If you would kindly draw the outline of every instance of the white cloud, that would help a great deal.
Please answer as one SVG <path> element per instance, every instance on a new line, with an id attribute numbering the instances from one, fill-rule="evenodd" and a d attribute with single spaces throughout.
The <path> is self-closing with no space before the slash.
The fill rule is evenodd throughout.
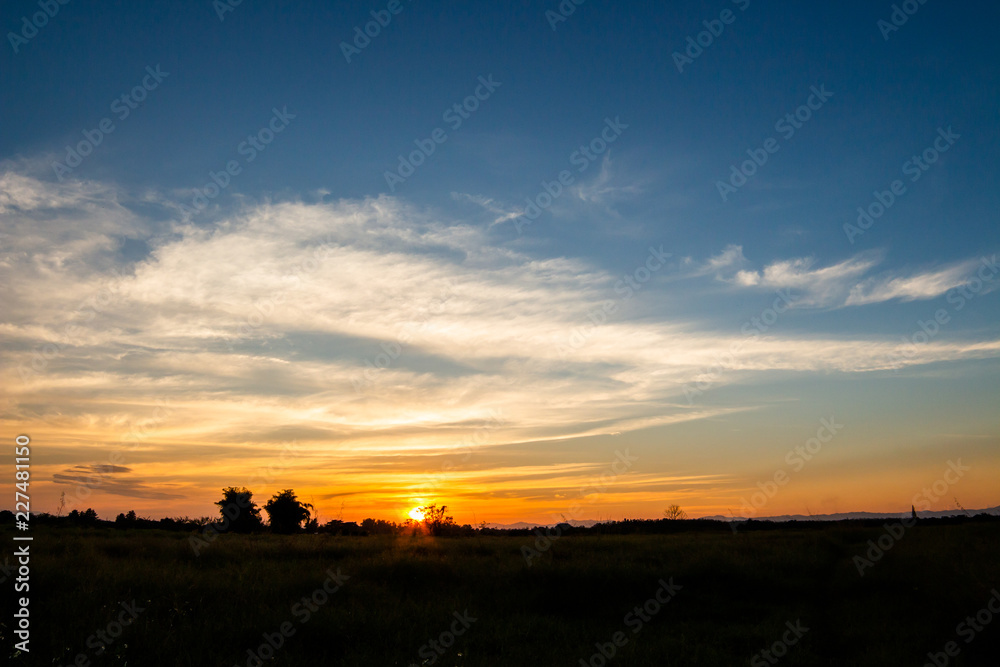
<path id="1" fill-rule="evenodd" d="M 488 227 L 492 227 L 517 218 L 523 215 L 523 210 L 516 208 L 510 208 L 501 205 L 493 199 L 480 195 L 473 194 L 452 192 L 451 195 L 453 200 L 460 201 L 468 201 L 478 205 L 494 215 L 494 219 Z"/>
<path id="2" fill-rule="evenodd" d="M 741 245 L 730 244 L 719 254 L 710 258 L 706 263 L 705 268 L 706 272 L 713 273 L 719 272 L 733 268 L 743 266 L 746 261 Z"/>
<path id="3" fill-rule="evenodd" d="M 902 277 L 882 277 L 869 279 L 852 286 L 845 305 L 861 305 L 885 301 L 897 298 L 905 301 L 930 299 L 941 295 L 951 289 L 967 282 L 979 263 L 974 260 L 953 265 L 940 270 Z"/>
<path id="4" fill-rule="evenodd" d="M 893 275 L 887 271 L 877 275 L 868 275 L 884 261 L 879 253 L 863 253 L 826 267 L 816 267 L 814 258 L 799 258 L 772 262 L 761 271 L 740 269 L 724 280 L 740 287 L 752 287 L 770 290 L 790 290 L 796 306 L 829 307 L 856 306 L 883 302 L 895 299 L 907 301 L 931 299 L 945 294 L 948 290 L 963 284 L 971 277 L 978 264 L 975 260 L 964 261 L 944 268 L 903 276 Z M 738 246 L 728 246 L 722 254 L 712 258 L 702 265 L 702 273 L 708 273 L 731 266 L 739 266 L 744 260 Z"/>
<path id="5" fill-rule="evenodd" d="M 615 182 L 620 180 L 613 172 L 612 167 L 611 152 L 609 149 L 602 159 L 600 171 L 588 181 L 580 182 L 571 186 L 571 190 L 580 201 L 603 207 L 609 212 L 613 212 L 608 206 L 612 203 L 625 197 L 632 196 L 641 192 L 641 187 L 635 183 L 624 185 L 616 185 Z"/>
<path id="6" fill-rule="evenodd" d="M 558 439 L 710 417 L 752 406 L 691 407 L 682 390 L 746 337 L 737 330 L 720 334 L 677 312 L 668 319 L 652 317 L 641 295 L 599 327 L 591 327 L 587 312 L 615 295 L 616 274 L 571 257 L 539 258 L 491 244 L 487 230 L 442 220 L 390 197 L 326 203 L 287 202 L 255 206 L 206 228 L 174 222 L 152 237 L 154 226 L 120 202 L 129 199 L 113 189 L 82 183 L 63 187 L 5 173 L 0 183 L 10 183 L 0 256 L 5 306 L 0 332 L 9 343 L 3 350 L 6 412 L 16 419 L 55 418 L 68 428 L 101 433 L 127 421 L 155 397 L 168 397 L 186 417 L 168 435 L 180 442 L 245 442 L 279 437 L 292 427 L 335 451 L 420 451 L 447 448 L 452 436 L 498 409 L 510 423 L 503 442 Z M 803 372 L 862 372 L 939 361 L 999 356 L 997 341 L 961 344 L 932 341 L 908 358 L 895 354 L 896 342 L 883 338 L 851 339 L 817 335 L 760 337 L 745 346 L 719 382 L 752 381 L 754 373 L 779 369 Z M 800 290 L 806 303 L 842 304 L 854 285 L 865 285 L 854 299 L 920 298 L 951 283 L 956 274 L 916 276 L 904 282 L 858 282 L 879 260 L 865 255 L 821 269 L 808 260 L 777 261 L 759 272 L 743 269 L 742 247 L 732 245 L 704 265 L 712 272 L 734 272 L 734 285 Z M 151 253 L 128 265 L 113 250 L 122 234 L 147 240 Z M 351 385 L 386 348 L 398 355 L 361 395 Z M 653 296 L 658 307 L 670 294 Z"/>

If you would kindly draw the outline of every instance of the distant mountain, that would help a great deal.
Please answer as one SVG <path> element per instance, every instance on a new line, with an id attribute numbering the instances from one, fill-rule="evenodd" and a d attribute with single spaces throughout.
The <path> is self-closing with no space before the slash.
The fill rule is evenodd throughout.
<path id="1" fill-rule="evenodd" d="M 806 515 L 792 515 L 737 517 L 718 515 L 699 517 L 708 520 L 727 521 L 741 521 L 751 518 L 755 520 L 765 520 L 778 522 L 789 521 L 833 521 L 857 519 L 906 518 L 910 516 L 910 511 L 899 513 L 853 512 L 830 514 Z M 957 509 L 938 511 L 917 511 L 918 518 L 936 518 L 966 514 L 970 516 L 981 514 L 1000 515 L 1000 506 L 991 508 L 962 510 Z"/>

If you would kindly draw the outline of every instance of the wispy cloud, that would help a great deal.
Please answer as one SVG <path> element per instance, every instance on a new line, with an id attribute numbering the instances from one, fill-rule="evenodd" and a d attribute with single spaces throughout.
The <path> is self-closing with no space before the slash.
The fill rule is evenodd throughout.
<path id="1" fill-rule="evenodd" d="M 599 172 L 588 180 L 582 181 L 572 186 L 571 190 L 578 200 L 588 204 L 602 207 L 605 211 L 614 212 L 611 206 L 617 201 L 634 196 L 642 192 L 642 188 L 638 183 L 632 182 L 621 184 L 621 177 L 614 173 L 610 149 L 601 159 L 601 166 Z"/>
<path id="2" fill-rule="evenodd" d="M 828 266 L 817 267 L 814 259 L 809 257 L 774 261 L 760 270 L 741 269 L 722 277 L 723 270 L 746 261 L 739 246 L 729 246 L 721 255 L 711 258 L 702 265 L 702 273 L 716 273 L 721 279 L 741 288 L 759 288 L 769 290 L 787 289 L 795 292 L 794 304 L 798 306 L 825 307 L 857 306 L 884 302 L 896 299 L 906 301 L 931 299 L 945 294 L 948 290 L 962 285 L 972 276 L 979 262 L 975 260 L 962 261 L 946 267 L 901 276 L 892 271 L 883 271 L 876 275 L 869 275 L 884 262 L 884 256 L 877 252 L 863 253 Z"/>
<path id="3" fill-rule="evenodd" d="M 141 480 L 130 476 L 132 469 L 127 467 L 110 465 L 94 464 L 90 465 L 78 465 L 53 475 L 53 483 L 70 486 L 78 489 L 100 490 L 113 495 L 147 499 L 169 499 L 183 497 L 183 494 L 164 491 L 160 485 L 154 487 Z"/>
<path id="4" fill-rule="evenodd" d="M 449 220 L 389 197 L 310 203 L 290 201 L 247 207 L 205 227 L 176 220 L 153 224 L 122 191 L 90 183 L 57 185 L 7 173 L 0 263 L 5 307 L 1 324 L 5 423 L 38 423 L 98 458 L 129 422 L 146 415 L 155 397 L 169 398 L 176 417 L 156 430 L 128 462 L 146 481 L 116 482 L 132 472 L 110 471 L 108 492 L 146 497 L 171 481 L 178 457 L 199 461 L 192 448 L 211 442 L 215 455 L 295 438 L 322 459 L 447 453 L 491 414 L 500 412 L 508 425 L 483 447 L 591 436 L 718 417 L 754 409 L 757 405 L 690 406 L 682 391 L 746 337 L 737 329 L 722 332 L 706 328 L 697 312 L 684 311 L 668 290 L 647 289 L 595 326 L 593 308 L 615 299 L 619 273 L 573 257 L 536 257 L 493 242 L 488 229 Z M 693 272 L 695 281 L 718 275 L 735 289 L 794 288 L 804 303 L 831 307 L 897 298 L 928 298 L 960 278 L 964 265 L 899 279 L 868 275 L 881 261 L 877 255 L 860 256 L 823 268 L 806 259 L 770 263 L 761 271 L 749 271 L 741 246 L 730 245 Z M 744 349 L 720 382 L 751 382 L 771 371 L 859 373 L 935 362 L 1000 356 L 1000 341 L 930 342 L 901 358 L 894 339 L 819 333 L 762 336 Z M 398 344 L 398 354 L 378 372 L 373 390 L 357 393 L 352 382 L 386 347 Z M 123 236 L 145 243 L 149 251 L 131 260 L 119 252 Z M 52 470 L 57 482 L 72 484 L 95 469 Z M 222 474 L 226 467 L 201 461 L 201 475 Z M 153 202 L 169 211 L 169 198 L 161 196 Z M 485 198 L 479 205 L 504 209 Z"/>
<path id="5" fill-rule="evenodd" d="M 931 299 L 939 296 L 954 288 L 965 284 L 974 274 L 979 262 L 975 260 L 969 260 L 939 270 L 898 277 L 884 276 L 868 279 L 852 287 L 846 301 L 846 305 L 862 305 L 897 299 L 905 301 Z"/>
<path id="6" fill-rule="evenodd" d="M 729 244 L 719 253 L 702 262 L 686 257 L 683 262 L 686 277 L 713 276 L 719 280 L 730 280 L 724 276 L 732 275 L 736 270 L 738 283 L 741 275 L 748 272 L 738 270 L 748 263 L 741 245 Z M 752 285 L 757 283 L 750 281 L 742 284 Z"/>
<path id="7" fill-rule="evenodd" d="M 451 195 L 453 200 L 460 201 L 467 201 L 475 204 L 485 209 L 496 217 L 489 225 L 490 228 L 508 221 L 516 219 L 523 214 L 523 210 L 519 209 L 502 206 L 493 199 L 480 195 L 473 194 L 452 192 Z"/>

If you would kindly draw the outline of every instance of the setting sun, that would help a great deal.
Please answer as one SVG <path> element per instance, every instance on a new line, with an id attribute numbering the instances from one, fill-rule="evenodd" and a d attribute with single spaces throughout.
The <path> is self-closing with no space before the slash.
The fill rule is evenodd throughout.
<path id="1" fill-rule="evenodd" d="M 409 518 L 415 521 L 424 521 L 424 513 L 422 508 L 417 507 L 410 510 L 408 513 Z"/>

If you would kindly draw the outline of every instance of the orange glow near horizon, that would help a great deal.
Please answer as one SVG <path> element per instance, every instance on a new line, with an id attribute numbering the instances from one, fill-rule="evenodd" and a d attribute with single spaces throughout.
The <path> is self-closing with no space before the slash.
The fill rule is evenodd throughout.
<path id="1" fill-rule="evenodd" d="M 424 520 L 418 508 L 444 504 L 458 524 L 503 524 L 660 518 L 667 507 L 677 503 L 690 518 L 836 514 L 852 512 L 907 512 L 912 504 L 919 510 L 955 510 L 958 502 L 969 510 L 996 507 L 995 473 L 1000 455 L 985 439 L 951 439 L 906 458 L 870 459 L 868 450 L 879 441 L 889 449 L 903 445 L 865 434 L 864 429 L 845 430 L 800 469 L 785 461 L 785 453 L 816 430 L 809 422 L 790 438 L 763 427 L 753 441 L 695 424 L 565 441 L 541 441 L 525 446 L 498 441 L 475 449 L 412 449 L 389 454 L 310 442 L 283 444 L 209 442 L 192 421 L 177 419 L 183 411 L 175 402 L 174 413 L 134 438 L 124 437 L 122 425 L 97 422 L 88 428 L 71 420 L 20 424 L 12 431 L 32 434 L 32 510 L 57 513 L 62 492 L 67 495 L 63 513 L 93 507 L 103 520 L 131 510 L 152 518 L 217 516 L 216 502 L 225 486 L 247 486 L 258 506 L 283 489 L 292 488 L 301 500 L 313 504 L 322 523 L 334 518 L 359 522 L 368 517 L 395 522 Z M 946 477 L 949 460 L 961 461 L 970 469 L 924 507 L 914 499 Z M 630 452 L 635 460 L 624 470 L 619 452 Z M 783 471 L 788 481 L 776 487 L 772 480 Z M 726 453 L 725 457 L 700 454 L 706 449 Z M 745 509 L 744 500 L 753 504 L 751 513 Z M 952 449 L 962 444 L 961 457 Z"/>
<path id="2" fill-rule="evenodd" d="M 111 181 L 51 181 L 28 160 L 0 168 L 2 319 L 0 323 L 0 424 L 9 448 L 19 433 L 31 438 L 31 510 L 52 513 L 93 508 L 104 519 L 132 510 L 145 517 L 218 517 L 223 487 L 247 487 L 259 507 L 285 488 L 316 509 L 319 521 L 414 520 L 413 509 L 434 503 L 461 525 L 654 519 L 676 503 L 691 517 L 825 515 L 830 513 L 985 510 L 1000 505 L 1000 384 L 999 279 L 977 243 L 933 267 L 925 253 L 902 261 L 872 247 L 813 255 L 794 252 L 790 242 L 743 253 L 743 239 L 711 239 L 666 253 L 670 239 L 614 234 L 598 246 L 562 243 L 562 234 L 524 244 L 493 227 L 524 215 L 513 210 L 486 224 L 458 196 L 452 211 L 385 194 L 354 199 L 335 195 L 249 199 L 197 225 L 178 206 L 177 192 L 119 187 Z M 620 277 L 633 263 L 651 278 L 623 291 Z M 950 323 L 937 336 L 916 325 L 947 311 Z M 977 296 L 950 297 L 973 278 L 983 285 Z M 15 509 L 11 494 L 0 509 Z"/>

